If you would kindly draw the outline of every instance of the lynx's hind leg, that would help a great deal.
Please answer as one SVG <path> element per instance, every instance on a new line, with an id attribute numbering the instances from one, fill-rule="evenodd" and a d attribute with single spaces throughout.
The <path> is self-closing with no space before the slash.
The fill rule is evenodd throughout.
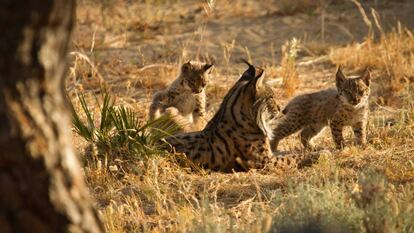
<path id="1" fill-rule="evenodd" d="M 291 116 L 287 115 L 284 119 L 282 119 L 280 123 L 278 123 L 276 128 L 273 131 L 273 138 L 271 142 L 271 148 L 274 153 L 275 151 L 276 153 L 279 142 L 284 138 L 296 132 L 301 129 L 303 125 L 301 121 L 297 119 L 295 115 L 291 115 Z"/>
<path id="2" fill-rule="evenodd" d="M 320 124 L 314 124 L 306 126 L 303 130 L 302 130 L 300 135 L 301 137 L 301 141 L 303 145 L 306 149 L 313 150 L 314 148 L 314 144 L 312 143 L 312 139 L 320 133 L 325 126 L 326 125 Z"/>

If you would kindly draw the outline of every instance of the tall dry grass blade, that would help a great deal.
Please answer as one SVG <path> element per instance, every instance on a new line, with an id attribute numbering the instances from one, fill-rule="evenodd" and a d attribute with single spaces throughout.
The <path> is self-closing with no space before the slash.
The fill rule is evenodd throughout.
<path id="1" fill-rule="evenodd" d="M 372 27 L 372 23 L 369 19 L 364 9 L 361 4 L 358 0 L 351 0 L 357 7 L 360 13 L 363 18 L 364 23 L 367 25 L 368 29 L 368 38 L 372 40 L 374 37 Z"/>
<path id="2" fill-rule="evenodd" d="M 386 34 L 385 33 L 380 23 L 379 16 L 378 12 L 375 9 L 371 8 L 371 13 L 373 17 L 374 21 L 375 24 L 377 28 L 380 32 L 381 33 L 381 37 L 382 37 Z"/>
<path id="3" fill-rule="evenodd" d="M 69 54 L 87 62 L 90 66 L 94 73 L 99 79 L 100 84 L 104 85 L 105 84 L 105 80 L 104 79 L 96 67 L 96 66 L 87 55 L 80 52 L 74 51 L 72 52 L 69 53 Z"/>

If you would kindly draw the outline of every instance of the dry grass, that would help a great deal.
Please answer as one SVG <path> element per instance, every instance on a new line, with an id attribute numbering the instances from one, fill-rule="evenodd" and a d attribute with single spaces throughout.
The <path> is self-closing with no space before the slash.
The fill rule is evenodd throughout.
<path id="1" fill-rule="evenodd" d="M 377 82 L 382 86 L 379 89 L 379 95 L 383 96 L 382 102 L 388 104 L 398 102 L 398 98 L 401 91 L 405 90 L 414 80 L 414 36 L 412 30 L 403 27 L 399 22 L 392 32 L 385 32 L 381 24 L 378 13 L 373 9 L 371 9 L 372 20 L 370 20 L 367 14 L 357 0 L 352 0 L 357 6 L 363 17 L 365 23 L 368 28 L 368 34 L 365 40 L 361 43 L 355 43 L 342 48 L 337 48 L 330 51 L 329 56 L 333 63 L 340 64 L 362 70 L 365 66 L 380 72 Z M 375 38 L 374 24 L 378 32 L 378 38 Z"/>
<path id="2" fill-rule="evenodd" d="M 254 47 L 239 46 L 239 41 L 213 42 L 219 44 L 215 48 L 222 55 L 215 63 L 212 80 L 207 89 L 209 115 L 213 114 L 227 91 L 245 67 L 233 61 L 241 56 L 248 56 L 266 69 L 268 82 L 286 95 L 279 100 L 285 104 L 289 96 L 308 91 L 321 89 L 333 85 L 332 73 L 336 64 L 343 64 L 347 69 L 355 72 L 369 65 L 373 72 L 375 89 L 373 95 L 373 100 L 369 128 L 369 145 L 365 148 L 350 146 L 341 151 L 336 151 L 328 131 L 324 131 L 316 143 L 326 151 L 318 163 L 305 169 L 276 170 L 255 170 L 245 173 L 223 174 L 200 170 L 192 170 L 179 165 L 183 158 L 176 154 L 156 155 L 151 157 L 131 155 L 136 158 L 126 161 L 120 158 L 103 157 L 97 161 L 86 161 L 84 168 L 85 176 L 103 221 L 108 232 L 310 232 L 414 232 L 414 121 L 414 101 L 413 78 L 414 48 L 412 31 L 398 27 L 394 31 L 384 32 L 377 38 L 368 37 L 363 42 L 331 47 L 313 42 L 315 47 L 323 47 L 321 54 L 329 59 L 321 59 L 318 52 L 304 59 L 302 53 L 296 54 L 297 43 L 288 38 L 280 62 L 261 62 Z M 255 12 L 263 6 L 273 6 L 274 1 L 263 1 L 255 5 L 248 1 L 201 1 L 193 5 L 186 1 L 149 1 L 128 3 L 127 1 L 86 1 L 79 1 L 78 22 L 74 39 L 75 51 L 67 81 L 67 91 L 77 110 L 81 108 L 76 98 L 76 93 L 84 93 L 88 104 L 94 114 L 99 117 L 98 105 L 102 88 L 116 97 L 116 101 L 136 111 L 140 119 L 145 121 L 150 100 L 154 91 L 164 88 L 176 76 L 178 65 L 184 58 L 190 58 L 195 54 L 205 54 L 200 59 L 213 57 L 210 51 L 190 53 L 204 48 L 196 46 L 205 32 L 197 30 L 191 40 L 182 40 L 182 47 L 172 47 L 166 42 L 154 56 L 146 47 L 159 43 L 169 36 L 174 29 L 177 33 L 177 41 L 183 35 L 191 33 L 176 25 L 207 25 L 208 20 L 215 19 L 226 24 L 233 16 L 256 17 Z M 298 137 L 289 137 L 281 143 L 282 148 L 289 148 L 287 152 L 300 153 Z M 92 147 L 75 134 L 74 143 L 80 155 L 84 157 Z M 345 135 L 350 145 L 352 136 L 349 129 Z M 393 97 L 397 102 L 387 101 Z"/>
<path id="3" fill-rule="evenodd" d="M 280 75 L 283 79 L 282 87 L 284 91 L 285 97 L 292 97 L 298 87 L 299 82 L 298 75 L 296 68 L 296 61 L 297 55 L 299 48 L 299 41 L 294 37 L 292 40 L 285 43 L 282 48 L 282 52 L 281 71 Z"/>
<path id="4" fill-rule="evenodd" d="M 395 31 L 381 35 L 378 41 L 368 39 L 361 43 L 352 44 L 342 48 L 333 49 L 329 55 L 331 60 L 336 64 L 340 64 L 362 70 L 364 67 L 369 67 L 380 72 L 379 78 L 379 82 L 383 83 L 383 89 L 381 94 L 390 97 L 396 93 L 402 91 L 407 85 L 409 83 L 414 81 L 414 37 L 412 31 L 406 29 L 402 30 L 400 26 Z"/>
<path id="5" fill-rule="evenodd" d="M 231 174 L 205 173 L 195 174 L 178 167 L 171 159 L 159 157 L 127 165 L 134 167 L 135 171 L 122 175 L 89 166 L 85 171 L 90 186 L 96 198 L 107 228 L 109 232 L 129 232 L 133 229 L 155 232 L 225 232 L 229 231 L 244 232 L 267 232 L 271 229 L 290 233 L 292 228 L 313 227 L 319 229 L 328 229 L 340 227 L 344 232 L 372 232 L 368 228 L 377 228 L 392 232 L 409 232 L 413 230 L 412 220 L 414 208 L 412 204 L 414 200 L 412 180 L 413 176 L 413 165 L 406 161 L 410 161 L 411 153 L 399 151 L 390 151 L 386 153 L 380 153 L 372 149 L 363 152 L 352 149 L 326 157 L 313 167 L 302 171 L 252 171 L 248 173 Z M 398 152 L 399 158 L 395 158 L 394 152 Z M 368 175 L 372 180 L 365 180 Z"/>

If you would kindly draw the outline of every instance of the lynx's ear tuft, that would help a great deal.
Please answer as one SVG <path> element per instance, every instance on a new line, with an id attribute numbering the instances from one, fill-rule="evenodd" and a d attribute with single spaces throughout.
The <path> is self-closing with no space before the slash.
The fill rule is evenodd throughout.
<path id="1" fill-rule="evenodd" d="M 244 72 L 240 80 L 249 80 L 253 79 L 256 75 L 255 76 L 256 72 L 256 68 L 246 60 L 242 58 L 239 60 L 244 63 L 248 65 L 248 69 Z"/>

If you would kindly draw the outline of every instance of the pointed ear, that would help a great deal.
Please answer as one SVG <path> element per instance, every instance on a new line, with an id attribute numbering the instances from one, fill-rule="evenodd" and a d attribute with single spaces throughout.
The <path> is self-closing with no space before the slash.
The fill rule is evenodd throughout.
<path id="1" fill-rule="evenodd" d="M 239 60 L 244 63 L 248 65 L 248 69 L 243 73 L 241 79 L 240 77 L 239 81 L 250 80 L 254 77 L 255 77 L 256 69 L 254 66 L 244 59 L 242 58 Z"/>
<path id="2" fill-rule="evenodd" d="M 210 69 L 213 65 L 214 64 L 208 64 L 208 63 L 203 66 L 204 71 L 206 71 Z"/>
<path id="3" fill-rule="evenodd" d="M 213 64 L 207 64 L 209 63 L 205 64 L 203 68 L 205 69 L 203 70 L 207 70 L 211 68 L 212 66 L 213 68 Z"/>
<path id="4" fill-rule="evenodd" d="M 254 78 L 250 81 L 250 84 L 254 86 L 256 91 L 256 92 L 262 87 L 264 82 L 263 81 L 265 77 L 265 73 L 263 69 L 259 68 L 255 68 L 255 74 Z"/>
<path id="5" fill-rule="evenodd" d="M 364 71 L 361 77 L 361 81 L 362 79 L 366 85 L 369 86 L 370 86 L 371 80 L 371 75 L 368 67 L 367 66 L 364 70 Z"/>
<path id="6" fill-rule="evenodd" d="M 336 86 L 339 88 L 346 79 L 345 75 L 343 74 L 341 65 L 339 65 L 337 69 L 336 76 Z"/>
<path id="7" fill-rule="evenodd" d="M 181 67 L 181 71 L 184 73 L 188 72 L 191 68 L 191 64 L 189 60 L 188 62 L 184 63 Z"/>

